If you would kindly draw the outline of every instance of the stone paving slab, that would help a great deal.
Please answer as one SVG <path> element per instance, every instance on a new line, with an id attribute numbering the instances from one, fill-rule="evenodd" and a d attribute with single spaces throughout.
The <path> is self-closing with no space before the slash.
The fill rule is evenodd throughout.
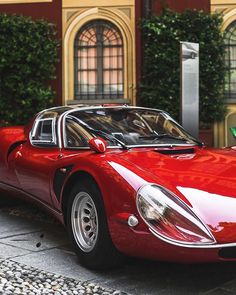
<path id="1" fill-rule="evenodd" d="M 31 253 L 30 251 L 26 250 L 20 248 L 7 245 L 3 244 L 0 243 L 0 259 L 6 259 L 29 254 L 30 253 Z"/>
<path id="2" fill-rule="evenodd" d="M 68 239 L 66 239 L 65 234 L 64 232 L 64 235 L 60 234 L 62 233 L 43 230 L 35 232 L 17 235 L 5 238 L 0 238 L 0 242 L 13 246 L 16 246 L 22 249 L 24 249 L 36 252 L 61 246 L 68 244 Z"/>
<path id="3" fill-rule="evenodd" d="M 114 285 L 119 289 L 124 290 L 132 294 L 148 294 L 176 295 L 201 294 L 221 285 L 229 279 L 236 276 L 236 265 L 211 264 L 203 265 L 183 265 L 167 263 L 153 262 L 136 260 L 130 264 L 123 268 L 122 267 L 121 273 L 114 272 L 107 275 L 107 280 L 103 277 L 98 278 L 93 282 L 102 284 L 104 286 Z"/>
<path id="4" fill-rule="evenodd" d="M 233 293 L 236 294 L 236 279 L 234 280 L 233 280 L 229 282 L 228 282 L 222 286 L 225 290 L 227 290 L 231 292 L 235 292 Z"/>
<path id="5" fill-rule="evenodd" d="M 232 294 L 230 295 L 234 294 L 235 295 L 236 293 L 236 279 L 233 280 L 228 282 L 222 285 L 218 288 L 211 290 L 207 292 L 203 293 L 203 295 L 212 295 L 223 294 L 221 295 L 228 294 Z"/>
<path id="6" fill-rule="evenodd" d="M 31 232 L 40 231 L 42 227 L 41 224 L 34 222 L 29 222 L 29 220 L 22 218 L 21 218 L 14 216 L 9 216 L 8 214 L 4 213 L 1 212 L 0 217 L 0 239 L 15 235 L 27 233 Z M 8 222 L 10 218 L 11 222 Z"/>

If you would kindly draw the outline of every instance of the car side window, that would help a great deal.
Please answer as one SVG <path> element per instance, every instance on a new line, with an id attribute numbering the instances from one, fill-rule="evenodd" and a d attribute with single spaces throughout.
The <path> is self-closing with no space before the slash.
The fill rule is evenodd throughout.
<path id="1" fill-rule="evenodd" d="M 71 119 L 67 118 L 66 120 L 65 129 L 65 136 L 66 134 L 65 141 L 65 147 L 70 148 L 89 147 L 88 141 L 93 137 L 88 133 L 75 121 Z"/>
<path id="2" fill-rule="evenodd" d="M 37 120 L 33 128 L 31 135 L 31 140 L 32 144 L 36 145 L 40 145 L 55 146 L 57 145 L 55 133 L 55 120 L 50 118 L 51 119 L 43 119 Z"/>

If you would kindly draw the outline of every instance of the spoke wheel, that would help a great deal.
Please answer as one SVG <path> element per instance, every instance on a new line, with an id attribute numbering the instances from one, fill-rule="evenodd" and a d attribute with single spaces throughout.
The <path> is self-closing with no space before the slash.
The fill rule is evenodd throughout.
<path id="1" fill-rule="evenodd" d="M 84 252 L 88 252 L 92 251 L 96 244 L 98 233 L 98 219 L 96 207 L 91 197 L 88 193 L 84 192 L 79 192 L 76 196 L 72 205 L 71 218 L 72 229 L 74 234 L 75 239 L 78 245 Z"/>
<path id="2" fill-rule="evenodd" d="M 67 210 L 67 230 L 80 263 L 86 267 L 92 269 L 109 269 L 123 264 L 124 257 L 116 248 L 113 243 L 111 238 L 108 226 L 106 213 L 104 205 L 103 197 L 96 183 L 89 178 L 80 179 L 71 189 L 68 201 Z"/>

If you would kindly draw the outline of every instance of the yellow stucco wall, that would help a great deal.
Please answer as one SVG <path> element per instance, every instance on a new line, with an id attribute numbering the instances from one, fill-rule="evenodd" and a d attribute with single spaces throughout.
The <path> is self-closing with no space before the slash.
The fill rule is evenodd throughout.
<path id="1" fill-rule="evenodd" d="M 69 101 L 74 99 L 74 41 L 77 33 L 84 24 L 95 19 L 102 19 L 107 20 L 115 24 L 119 29 L 122 35 L 124 43 L 124 98 L 127 98 L 132 105 L 136 103 L 136 86 L 135 51 L 135 0 L 101 0 L 96 2 L 93 0 L 63 0 L 63 103 L 67 104 Z"/>
<path id="2" fill-rule="evenodd" d="M 231 104 L 227 104 L 227 114 L 224 121 L 220 123 L 215 124 L 214 129 L 214 142 L 215 146 L 219 146 L 219 147 L 231 145 L 235 145 L 235 141 L 229 131 L 230 126 L 231 127 L 236 126 L 236 103 L 229 103 Z M 236 20 L 236 0 L 211 0 L 211 12 L 213 13 L 217 12 L 218 13 L 222 13 L 223 17 L 223 28 L 221 29 L 225 30 L 232 22 Z"/>

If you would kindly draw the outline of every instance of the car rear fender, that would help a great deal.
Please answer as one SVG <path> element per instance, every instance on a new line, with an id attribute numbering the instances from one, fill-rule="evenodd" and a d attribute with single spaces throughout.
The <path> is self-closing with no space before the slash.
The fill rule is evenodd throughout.
<path id="1" fill-rule="evenodd" d="M 26 136 L 24 127 L 22 126 L 16 126 L 12 127 L 4 127 L 0 128 L 0 139 L 1 137 L 0 146 L 0 161 L 3 163 L 7 164 L 9 155 L 10 155 L 13 150 L 18 146 L 27 140 L 27 136 Z"/>

